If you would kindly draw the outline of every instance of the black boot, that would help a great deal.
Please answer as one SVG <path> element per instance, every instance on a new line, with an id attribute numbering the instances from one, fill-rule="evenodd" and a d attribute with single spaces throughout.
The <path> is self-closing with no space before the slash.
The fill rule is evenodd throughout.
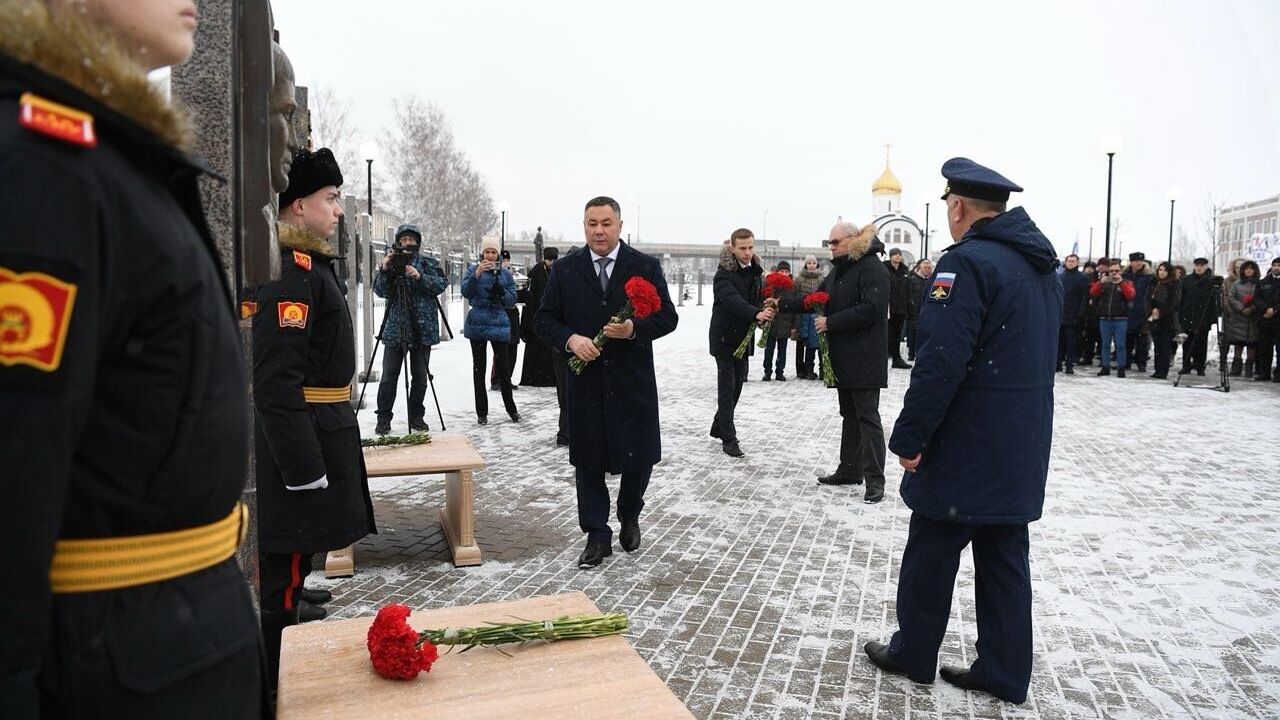
<path id="1" fill-rule="evenodd" d="M 1229 375 L 1232 377 L 1237 377 L 1241 376 L 1242 370 L 1242 359 L 1238 356 L 1233 360 L 1231 362 Z"/>
<path id="2" fill-rule="evenodd" d="M 1111 374 L 1110 367 L 1104 366 L 1095 374 L 1098 376 L 1108 376 Z"/>
<path id="3" fill-rule="evenodd" d="M 323 589 L 309 588 L 303 587 L 300 593 L 300 597 L 306 602 L 316 606 L 325 604 L 331 601 L 333 596 L 330 591 Z"/>
<path id="4" fill-rule="evenodd" d="M 1247 360 L 1244 365 L 1244 372 L 1243 377 L 1247 379 L 1253 377 L 1254 373 L 1255 361 L 1251 360 Z"/>
<path id="5" fill-rule="evenodd" d="M 731 441 L 727 440 L 722 442 L 722 449 L 725 454 L 737 458 L 744 457 L 744 453 L 740 448 L 739 443 L 735 440 Z"/>
<path id="6" fill-rule="evenodd" d="M 378 416 L 375 432 L 377 435 L 384 436 L 390 433 L 391 427 L 391 416 Z"/>
<path id="7" fill-rule="evenodd" d="M 417 418 L 411 418 L 409 421 L 409 428 L 411 432 L 429 432 L 429 427 L 423 418 L 419 417 Z"/>
<path id="8" fill-rule="evenodd" d="M 818 483 L 826 485 L 853 485 L 862 484 L 863 481 L 860 474 L 851 467 L 841 464 L 832 474 L 825 476 L 819 476 Z"/>

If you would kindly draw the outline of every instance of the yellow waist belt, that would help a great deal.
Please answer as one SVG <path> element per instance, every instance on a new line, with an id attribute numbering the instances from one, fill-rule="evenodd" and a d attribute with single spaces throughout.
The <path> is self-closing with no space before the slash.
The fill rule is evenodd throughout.
<path id="1" fill-rule="evenodd" d="M 351 386 L 346 386 L 338 388 L 329 388 L 307 387 L 303 386 L 303 392 L 305 401 L 309 403 L 337 403 L 351 401 Z"/>
<path id="2" fill-rule="evenodd" d="M 118 589 L 153 583 L 186 575 L 211 567 L 233 556 L 246 534 L 248 525 L 247 508 L 238 502 L 229 516 L 213 523 L 189 529 L 153 534 L 101 539 L 65 539 L 57 541 L 50 571 L 51 591 L 60 594 Z"/>

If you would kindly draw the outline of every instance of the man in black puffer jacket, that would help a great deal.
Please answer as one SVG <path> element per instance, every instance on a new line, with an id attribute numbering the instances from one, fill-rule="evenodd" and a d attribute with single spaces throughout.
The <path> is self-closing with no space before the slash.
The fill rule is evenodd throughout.
<path id="1" fill-rule="evenodd" d="M 911 311 L 911 272 L 903 261 L 901 251 L 896 248 L 889 251 L 889 259 L 883 263 L 889 274 L 889 313 L 888 336 L 888 356 L 893 359 L 892 367 L 899 369 L 908 369 L 912 366 L 903 360 L 901 354 L 901 343 L 903 331 Z"/>
<path id="2" fill-rule="evenodd" d="M 1071 254 L 1064 259 L 1064 271 L 1060 276 L 1063 292 L 1063 305 L 1057 352 L 1056 371 L 1063 371 L 1065 365 L 1065 374 L 1074 374 L 1074 364 L 1077 357 L 1077 323 L 1084 315 L 1087 304 L 1090 282 L 1087 276 L 1079 270 L 1079 255 Z"/>
<path id="3" fill-rule="evenodd" d="M 866 483 L 865 503 L 877 503 L 883 499 L 886 446 L 878 407 L 880 390 L 887 387 L 888 374 L 886 364 L 888 336 L 887 324 L 890 280 L 886 264 L 877 261 L 876 256 L 885 250 L 871 224 L 859 231 L 852 223 L 840 223 L 831 230 L 828 242 L 832 255 L 832 269 L 818 289 L 831 296 L 822 316 L 815 319 L 818 332 L 827 334 L 843 423 L 839 467 L 833 474 L 818 479 L 821 484 L 840 485 Z M 780 312 L 813 312 L 804 308 L 802 298 L 784 299 L 778 306 Z"/>
<path id="4" fill-rule="evenodd" d="M 752 353 L 754 343 L 748 341 L 746 351 L 740 359 L 733 356 L 754 323 L 765 322 L 774 318 L 775 310 L 762 308 L 762 268 L 754 254 L 754 235 L 749 229 L 741 228 L 732 233 L 729 243 L 721 253 L 721 261 L 713 282 L 714 299 L 709 329 L 710 354 L 715 357 L 717 368 L 717 410 L 709 435 L 722 441 L 723 451 L 732 457 L 742 457 L 734 422 L 734 412 L 747 372 L 747 359 Z"/>

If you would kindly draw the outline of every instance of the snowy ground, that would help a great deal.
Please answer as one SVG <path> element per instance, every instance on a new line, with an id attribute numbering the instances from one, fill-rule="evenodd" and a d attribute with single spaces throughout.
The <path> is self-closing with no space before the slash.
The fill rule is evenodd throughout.
<path id="1" fill-rule="evenodd" d="M 1021 708 L 964 693 L 941 682 L 926 687 L 877 672 L 862 656 L 861 644 L 893 633 L 896 576 L 909 514 L 896 493 L 899 472 L 891 455 L 886 502 L 863 506 L 860 489 L 819 487 L 814 476 L 833 468 L 840 430 L 834 393 L 812 382 L 761 383 L 758 355 L 739 407 L 738 426 L 747 458 L 733 461 L 706 434 L 714 408 L 714 365 L 704 348 L 711 301 L 697 308 L 695 291 L 675 334 L 657 343 L 665 460 L 655 471 L 643 520 L 644 548 L 631 557 L 619 551 L 595 572 L 573 568 L 581 543 L 567 452 L 554 446 L 556 408 L 553 388 L 522 388 L 515 395 L 525 422 L 508 422 L 497 393 L 490 393 L 490 426 L 475 425 L 468 344 L 462 339 L 441 344 L 432 357 L 436 388 L 449 431 L 467 433 L 490 464 L 477 475 L 477 535 L 487 561 L 479 568 L 453 569 L 432 508 L 443 502 L 439 477 L 372 480 L 382 533 L 359 544 L 355 578 L 315 583 L 333 588 L 336 617 L 364 616 L 392 600 L 422 607 L 489 602 L 571 590 L 582 590 L 603 609 L 630 613 L 632 644 L 697 717 L 1243 718 L 1280 716 L 1280 461 L 1280 385 L 1237 382 L 1229 395 L 1142 378 L 1059 377 L 1054 451 L 1044 520 L 1032 525 L 1036 657 L 1031 696 Z M 965 665 L 974 657 L 973 574 L 967 559 L 962 565 L 942 661 Z M 897 415 L 909 375 L 895 370 L 880 405 L 887 433 Z M 373 413 L 361 412 L 362 432 L 372 434 Z M 402 388 L 395 432 L 405 431 Z M 453 326 L 461 333 L 460 306 L 453 304 Z"/>

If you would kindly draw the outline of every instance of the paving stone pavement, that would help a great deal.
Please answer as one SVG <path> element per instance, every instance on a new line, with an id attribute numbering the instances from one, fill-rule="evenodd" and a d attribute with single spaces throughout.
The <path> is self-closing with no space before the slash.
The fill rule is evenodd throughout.
<path id="1" fill-rule="evenodd" d="M 434 513 L 443 500 L 441 477 L 371 480 L 381 532 L 359 543 L 355 577 L 310 583 L 334 590 L 333 617 L 367 616 L 389 601 L 420 608 L 491 602 L 580 589 L 605 610 L 629 613 L 629 641 L 697 718 L 1280 718 L 1280 422 L 1280 385 L 1237 382 L 1230 394 L 1183 388 L 1156 380 L 1058 376 L 1054 449 L 1044 519 L 1031 526 L 1036 660 L 1029 700 L 1019 707 L 961 691 L 939 680 L 930 687 L 880 673 L 864 659 L 861 646 L 892 634 L 897 572 L 910 514 L 896 493 L 900 474 L 891 455 L 886 502 L 864 506 L 860 488 L 818 486 L 815 477 L 834 467 L 840 432 L 834 393 L 811 381 L 761 383 L 758 355 L 739 407 L 738 426 L 747 458 L 730 460 L 706 434 L 714 408 L 714 362 L 704 351 L 707 308 L 685 308 L 677 335 L 658 344 L 665 461 L 655 470 L 643 518 L 644 546 L 632 556 L 619 550 L 594 572 L 573 567 L 584 540 L 577 527 L 572 468 L 553 442 L 556 412 L 553 388 L 523 388 L 516 394 L 525 421 L 517 426 L 496 415 L 482 428 L 469 413 L 470 363 L 463 342 L 445 343 L 432 358 L 450 429 L 467 433 L 490 464 L 476 475 L 476 533 L 486 561 L 479 567 L 454 569 Z M 941 662 L 967 665 L 975 656 L 973 565 L 963 560 Z M 909 374 L 894 370 L 880 406 L 888 434 L 900 408 Z"/>

